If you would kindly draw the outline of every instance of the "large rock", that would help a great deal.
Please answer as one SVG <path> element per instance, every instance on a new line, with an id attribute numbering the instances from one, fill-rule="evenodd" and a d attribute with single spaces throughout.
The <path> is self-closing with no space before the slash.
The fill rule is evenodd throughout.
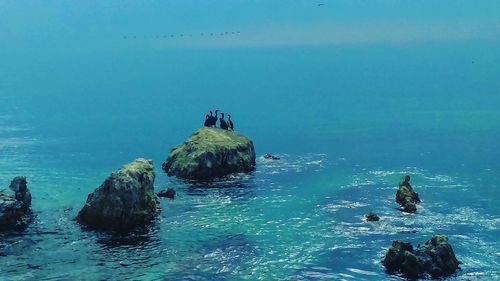
<path id="1" fill-rule="evenodd" d="M 404 176 L 399 184 L 399 187 L 396 196 L 396 202 L 401 205 L 403 212 L 415 213 L 417 209 L 416 208 L 416 204 L 421 202 L 418 193 L 415 192 L 410 184 L 410 176 Z"/>
<path id="2" fill-rule="evenodd" d="M 88 196 L 86 203 L 79 213 L 77 219 L 82 223 L 92 227 L 113 230 L 128 230 L 138 226 L 143 225 L 151 221 L 160 210 L 160 205 L 158 197 L 154 192 L 154 186 L 155 175 L 151 160 L 139 159 L 124 166 L 119 170 L 113 173 L 105 180 L 103 184 Z"/>
<path id="3" fill-rule="evenodd" d="M 30 192 L 27 186 L 27 182 L 26 177 L 15 177 L 12 181 L 8 189 L 0 190 L 0 230 L 4 230 L 19 227 L 25 226 L 29 220 L 31 201 L 32 200 Z"/>
<path id="4" fill-rule="evenodd" d="M 399 273 L 408 278 L 414 278 L 425 277 L 425 275 L 429 275 L 433 278 L 448 276 L 456 272 L 459 268 L 459 262 L 456 257 L 451 246 L 448 242 L 448 238 L 443 235 L 437 235 L 423 244 L 419 244 L 417 249 L 413 249 L 411 244 L 399 241 L 393 241 L 392 245 L 387 252 L 385 257 L 382 263 L 390 273 Z"/>
<path id="5" fill-rule="evenodd" d="M 164 171 L 169 175 L 192 180 L 208 180 L 225 176 L 233 173 L 244 172 L 249 172 L 255 170 L 255 152 L 253 143 L 250 139 L 235 132 L 214 128 L 201 128 L 194 133 L 187 141 L 173 149 L 163 166 Z"/>

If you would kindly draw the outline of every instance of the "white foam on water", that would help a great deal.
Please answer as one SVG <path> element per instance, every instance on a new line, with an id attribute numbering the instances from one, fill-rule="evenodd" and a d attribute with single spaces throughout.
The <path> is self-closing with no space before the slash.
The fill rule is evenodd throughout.
<path id="1" fill-rule="evenodd" d="M 310 170 L 313 171 L 318 172 L 325 168 L 325 163 L 327 159 L 326 154 L 312 154 L 300 155 L 278 154 L 280 155 L 275 155 L 281 158 L 278 160 L 266 159 L 262 156 L 257 158 L 258 168 L 256 173 L 262 173 L 271 175 L 282 174 L 291 172 L 296 173 L 302 173 Z"/>
<path id="2" fill-rule="evenodd" d="M 370 271 L 363 270 L 354 268 L 345 268 L 349 271 L 359 274 L 363 275 L 376 276 L 377 274 L 377 273 Z"/>

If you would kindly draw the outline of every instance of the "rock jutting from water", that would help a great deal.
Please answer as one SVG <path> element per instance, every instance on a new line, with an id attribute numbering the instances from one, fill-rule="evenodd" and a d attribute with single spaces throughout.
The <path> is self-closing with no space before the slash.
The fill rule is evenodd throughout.
<path id="1" fill-rule="evenodd" d="M 31 194 L 27 186 L 27 182 L 26 177 L 15 177 L 11 182 L 9 188 L 0 191 L 0 230 L 6 230 L 25 226 L 28 222 L 30 218 L 31 210 L 30 208 L 32 199 Z"/>
<path id="2" fill-rule="evenodd" d="M 379 216 L 372 212 L 371 212 L 369 213 L 365 216 L 365 217 L 367 221 L 379 221 L 380 219 L 380 217 Z"/>
<path id="3" fill-rule="evenodd" d="M 200 181 L 223 177 L 230 174 L 244 172 L 250 172 L 255 170 L 255 161 L 256 159 L 254 147 L 252 140 L 238 133 L 216 128 L 201 128 L 191 135 L 188 140 L 173 149 L 165 162 L 162 166 L 163 170 L 170 176 L 175 176 L 186 179 Z"/>
<path id="4" fill-rule="evenodd" d="M 421 202 L 418 193 L 415 192 L 410 184 L 410 175 L 404 176 L 399 184 L 398 190 L 396 194 L 396 202 L 401 205 L 403 211 L 410 213 L 415 213 L 417 209 L 416 208 L 416 204 Z"/>
<path id="5" fill-rule="evenodd" d="M 415 279 L 427 275 L 436 278 L 448 276 L 456 272 L 459 268 L 459 263 L 450 244 L 449 245 L 447 236 L 443 235 L 437 235 L 423 244 L 419 244 L 416 249 L 409 243 L 398 241 L 393 241 L 382 262 L 389 273 L 399 273 L 408 278 Z"/>
<path id="6" fill-rule="evenodd" d="M 280 157 L 270 154 L 266 154 L 262 156 L 264 157 L 262 158 L 269 160 L 280 160 Z"/>
<path id="7" fill-rule="evenodd" d="M 167 188 L 167 189 L 162 190 L 157 193 L 158 198 L 159 197 L 162 197 L 172 199 L 176 198 L 175 197 L 176 193 L 175 189 L 171 188 Z"/>
<path id="8" fill-rule="evenodd" d="M 114 172 L 93 192 L 89 194 L 86 203 L 77 216 L 77 220 L 83 224 L 96 228 L 122 231 L 146 224 L 152 220 L 160 211 L 160 205 L 159 200 L 153 189 L 155 177 L 152 161 L 144 159 L 137 159 Z"/>

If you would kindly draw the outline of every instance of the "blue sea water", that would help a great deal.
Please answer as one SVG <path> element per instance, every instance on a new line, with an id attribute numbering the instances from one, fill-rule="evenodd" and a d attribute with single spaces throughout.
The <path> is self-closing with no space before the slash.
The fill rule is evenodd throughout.
<path id="1" fill-rule="evenodd" d="M 0 2 L 0 187 L 7 187 L 13 176 L 27 175 L 32 194 L 35 219 L 25 231 L 0 233 L 0 280 L 401 280 L 386 273 L 380 261 L 392 240 L 399 239 L 418 244 L 439 233 L 447 234 L 463 269 L 447 280 L 500 280 L 500 201 L 497 178 L 499 168 L 500 109 L 500 7 L 497 1 L 425 1 L 398 3 L 391 1 L 325 1 L 321 7 L 315 1 L 223 2 L 212 4 L 197 1 L 140 3 L 131 1 L 71 3 L 27 2 Z M 155 190 L 173 186 L 178 191 L 176 200 L 162 200 L 162 213 L 154 224 L 124 236 L 82 229 L 73 219 L 89 195 L 113 170 L 139 157 L 154 159 L 156 174 Z M 258 157 L 256 171 L 209 184 L 192 185 L 166 176 L 160 169 L 171 148 L 180 143 L 201 126 L 208 109 L 219 109 L 232 114 L 237 131 L 253 139 Z M 416 214 L 400 213 L 394 200 L 397 183 L 404 174 L 412 175 L 412 184 L 423 200 Z M 381 222 L 365 223 L 364 215 L 370 211 L 380 214 Z M 270 161 L 259 157 L 268 152 L 281 156 L 281 161 Z"/>

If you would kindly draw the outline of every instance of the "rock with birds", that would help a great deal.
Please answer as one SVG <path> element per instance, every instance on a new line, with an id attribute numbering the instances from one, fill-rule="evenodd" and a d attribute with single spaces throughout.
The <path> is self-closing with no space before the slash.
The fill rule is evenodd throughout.
<path id="1" fill-rule="evenodd" d="M 215 128 L 201 128 L 194 133 L 182 144 L 172 149 L 172 150 L 162 167 L 165 172 L 170 176 L 175 176 L 186 179 L 195 180 L 208 180 L 223 177 L 232 173 L 249 172 L 255 170 L 255 152 L 252 140 L 240 134 L 226 130 Z"/>

